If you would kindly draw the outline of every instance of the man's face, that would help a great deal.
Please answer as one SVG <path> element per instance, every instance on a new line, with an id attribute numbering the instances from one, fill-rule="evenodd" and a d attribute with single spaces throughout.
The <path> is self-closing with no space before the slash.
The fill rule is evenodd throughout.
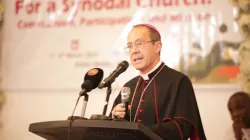
<path id="1" fill-rule="evenodd" d="M 128 40 L 127 45 L 130 46 L 132 45 L 133 46 L 129 52 L 130 60 L 132 65 L 138 70 L 142 73 L 144 74 L 150 71 L 158 61 L 159 54 L 161 49 L 161 42 L 159 41 L 152 41 L 152 39 L 150 37 L 150 33 L 147 27 L 137 27 L 133 29 L 132 29 L 128 35 L 127 42 Z"/>
<path id="2" fill-rule="evenodd" d="M 247 103 L 247 100 L 242 96 L 236 96 L 234 97 L 229 100 L 229 104 L 228 106 L 231 116 L 232 120 L 235 122 L 239 122 L 241 121 L 245 123 L 246 125 L 249 121 L 249 113 L 250 115 L 249 109 L 250 111 L 249 103 Z"/>

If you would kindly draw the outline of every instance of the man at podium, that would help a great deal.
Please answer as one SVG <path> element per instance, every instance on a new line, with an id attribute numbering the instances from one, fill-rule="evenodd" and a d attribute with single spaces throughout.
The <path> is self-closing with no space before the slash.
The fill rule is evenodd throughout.
<path id="1" fill-rule="evenodd" d="M 128 109 L 126 110 L 121 102 L 121 94 L 119 94 L 114 103 L 112 111 L 110 115 L 113 118 L 123 118 L 128 121 L 141 123 L 166 140 L 185 140 L 190 138 L 192 140 L 207 140 L 204 132 L 202 123 L 192 84 L 189 78 L 185 75 L 165 65 L 160 59 L 160 54 L 162 46 L 161 37 L 159 31 L 154 26 L 147 24 L 139 24 L 134 26 L 127 36 L 127 44 L 126 49 L 129 54 L 132 65 L 135 69 L 139 70 L 140 74 L 129 81 L 123 86 L 131 88 L 131 92 Z"/>

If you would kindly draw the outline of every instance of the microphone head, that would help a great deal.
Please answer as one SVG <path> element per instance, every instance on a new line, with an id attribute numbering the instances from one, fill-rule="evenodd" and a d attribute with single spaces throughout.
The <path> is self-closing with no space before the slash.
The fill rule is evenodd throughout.
<path id="1" fill-rule="evenodd" d="M 86 82 L 85 80 L 81 86 L 81 88 L 86 90 L 88 92 L 92 90 L 93 88 L 94 90 L 93 86 L 94 87 L 93 83 L 89 80 L 86 80 Z"/>
<path id="2" fill-rule="evenodd" d="M 130 92 L 131 92 L 129 87 L 123 87 L 121 91 L 121 100 L 123 103 L 128 102 L 129 102 Z"/>
<path id="3" fill-rule="evenodd" d="M 118 64 L 117 68 L 120 68 L 121 70 L 121 72 L 123 72 L 128 68 L 129 64 L 127 61 L 122 61 L 122 62 Z"/>
<path id="4" fill-rule="evenodd" d="M 97 88 L 98 86 L 101 82 L 103 78 L 104 73 L 102 69 L 98 68 L 94 68 L 90 70 L 86 73 L 86 74 L 84 78 L 84 81 L 88 81 L 87 80 L 91 82 L 93 86 L 91 90 Z"/>

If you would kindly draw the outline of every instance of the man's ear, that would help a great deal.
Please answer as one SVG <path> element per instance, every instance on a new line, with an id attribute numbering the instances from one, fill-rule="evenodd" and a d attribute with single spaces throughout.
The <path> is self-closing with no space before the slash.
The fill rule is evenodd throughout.
<path id="1" fill-rule="evenodd" d="M 156 53 L 160 53 L 162 48 L 162 43 L 163 42 L 160 41 L 156 42 L 155 48 L 156 47 L 155 51 Z"/>

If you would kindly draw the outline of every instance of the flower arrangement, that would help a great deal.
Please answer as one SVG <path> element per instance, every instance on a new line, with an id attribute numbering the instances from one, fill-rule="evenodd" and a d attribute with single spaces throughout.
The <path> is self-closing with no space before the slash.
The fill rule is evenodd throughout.
<path id="1" fill-rule="evenodd" d="M 238 76 L 239 82 L 241 86 L 241 89 L 246 92 L 249 93 L 250 93 L 250 60 L 249 62 L 250 58 L 250 39 L 243 41 L 240 47 L 239 55 L 240 65 L 240 72 Z"/>
<path id="2" fill-rule="evenodd" d="M 229 0 L 233 6 L 234 5 L 238 10 L 238 14 L 235 19 L 238 25 L 240 33 L 243 38 L 243 39 L 240 46 L 239 53 L 240 71 L 239 76 L 238 74 L 238 79 L 242 90 L 250 94 L 250 1 L 248 0 Z"/>

